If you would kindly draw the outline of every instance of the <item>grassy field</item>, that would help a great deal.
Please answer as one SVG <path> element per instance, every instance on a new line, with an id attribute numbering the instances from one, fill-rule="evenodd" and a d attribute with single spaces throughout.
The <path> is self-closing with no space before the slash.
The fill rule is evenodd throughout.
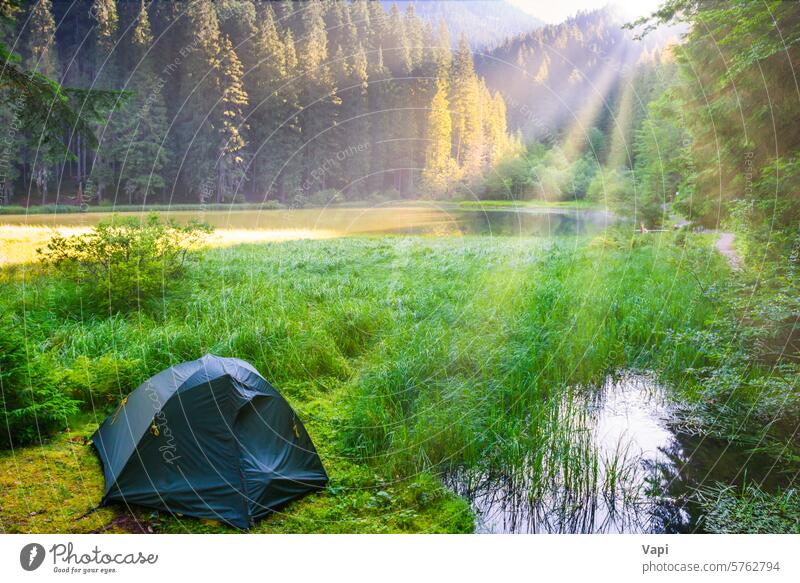
<path id="1" fill-rule="evenodd" d="M 109 315 L 93 305 L 85 291 L 35 265 L 9 266 L 3 271 L 0 310 L 24 331 L 30 358 L 44 359 L 66 389 L 92 402 L 64 431 L 44 444 L 0 453 L 0 528 L 6 532 L 70 532 L 123 531 L 138 528 L 124 507 L 104 508 L 85 515 L 101 497 L 102 477 L 93 452 L 81 442 L 129 391 L 162 368 L 209 353 L 246 359 L 279 389 L 302 416 L 332 478 L 330 487 L 257 524 L 257 532 L 470 532 L 474 522 L 468 504 L 442 487 L 441 471 L 477 464 L 509 465 L 533 450 L 542 489 L 558 476 L 575 489 L 591 488 L 598 462 L 562 421 L 557 396 L 575 386 L 601 382 L 609 373 L 624 369 L 656 370 L 676 387 L 674 396 L 698 403 L 707 397 L 688 373 L 719 365 L 730 345 L 709 345 L 708 339 L 726 316 L 719 294 L 729 272 L 724 260 L 702 241 L 666 233 L 629 240 L 614 234 L 589 240 L 565 239 L 382 237 L 252 244 L 206 250 L 175 289 L 133 313 Z M 144 528 L 159 532 L 227 532 L 220 524 L 131 509 Z"/>

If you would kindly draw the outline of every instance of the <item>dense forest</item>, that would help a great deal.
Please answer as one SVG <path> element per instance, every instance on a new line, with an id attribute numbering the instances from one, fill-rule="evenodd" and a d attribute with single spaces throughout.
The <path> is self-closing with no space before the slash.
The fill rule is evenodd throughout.
<path id="1" fill-rule="evenodd" d="M 454 50 L 444 22 L 436 26 L 416 16 L 414 5 L 384 9 L 380 2 L 315 0 L 304 3 L 239 0 L 176 2 L 118 2 L 111 0 L 56 2 L 41 0 L 6 7 L 4 41 L 26 67 L 71 88 L 119 92 L 112 106 L 93 128 L 98 143 L 92 144 L 74 128 L 66 127 L 60 140 L 52 136 L 52 121 L 44 120 L 41 131 L 21 131 L 3 142 L 3 201 L 27 204 L 78 201 L 129 203 L 170 201 L 225 202 L 237 200 L 301 202 L 313 196 L 326 201 L 341 191 L 349 197 L 388 191 L 409 197 L 422 181 L 428 193 L 469 186 L 516 145 L 507 132 L 504 98 L 490 92 L 474 71 L 471 48 L 463 35 Z M 14 100 L 5 98 L 0 114 L 7 125 L 14 126 Z M 69 99 L 79 111 L 88 103 L 87 93 L 75 92 Z"/>

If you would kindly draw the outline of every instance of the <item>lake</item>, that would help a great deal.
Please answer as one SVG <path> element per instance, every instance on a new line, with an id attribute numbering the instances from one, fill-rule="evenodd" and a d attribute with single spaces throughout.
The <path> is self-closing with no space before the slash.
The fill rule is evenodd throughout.
<path id="1" fill-rule="evenodd" d="M 438 204 L 405 205 L 361 207 L 337 207 L 283 210 L 177 211 L 161 211 L 160 215 L 183 223 L 194 220 L 206 222 L 221 230 L 270 232 L 287 234 L 295 231 L 297 238 L 316 238 L 371 234 L 478 235 L 501 236 L 570 236 L 590 234 L 601 231 L 614 222 L 614 216 L 606 210 L 543 208 L 530 207 L 491 209 L 463 209 L 456 205 Z M 87 227 L 115 216 L 143 216 L 147 213 L 119 213 L 91 212 L 77 213 L 15 215 L 0 215 L 0 225 L 18 225 L 53 227 Z"/>

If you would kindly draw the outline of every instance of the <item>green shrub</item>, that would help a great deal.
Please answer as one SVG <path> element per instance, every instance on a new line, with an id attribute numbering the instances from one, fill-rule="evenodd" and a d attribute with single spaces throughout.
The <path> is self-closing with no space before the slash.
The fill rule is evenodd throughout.
<path id="1" fill-rule="evenodd" d="M 325 189 L 311 194 L 308 198 L 308 202 L 309 206 L 320 207 L 324 207 L 337 202 L 341 202 L 344 198 L 340 190 L 334 189 Z"/>
<path id="2" fill-rule="evenodd" d="M 19 326 L 9 317 L 0 317 L 0 416 L 2 427 L 0 434 L 0 448 L 17 447 L 30 443 L 39 442 L 43 438 L 66 426 L 67 417 L 76 413 L 78 403 L 57 389 L 51 375 L 45 372 L 51 368 L 37 355 L 28 350 L 26 339 Z"/>
<path id="3" fill-rule="evenodd" d="M 39 253 L 44 261 L 54 266 L 64 275 L 86 286 L 87 297 L 91 297 L 103 307 L 113 311 L 118 311 L 140 307 L 142 302 L 163 292 L 180 274 L 187 260 L 189 250 L 200 243 L 204 235 L 212 230 L 208 225 L 193 222 L 183 226 L 172 221 L 164 223 L 154 214 L 145 219 L 116 217 L 98 224 L 87 234 L 66 237 L 56 234 Z"/>
<path id="4" fill-rule="evenodd" d="M 63 371 L 59 380 L 59 386 L 66 394 L 82 403 L 82 408 L 93 410 L 102 410 L 111 408 L 117 405 L 123 397 L 129 393 L 139 384 L 138 361 L 114 358 L 108 354 L 92 360 L 82 355 L 76 359 L 72 367 Z"/>

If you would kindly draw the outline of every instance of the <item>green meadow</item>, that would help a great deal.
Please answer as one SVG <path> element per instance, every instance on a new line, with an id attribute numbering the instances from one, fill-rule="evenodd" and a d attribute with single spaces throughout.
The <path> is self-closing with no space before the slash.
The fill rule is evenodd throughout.
<path id="1" fill-rule="evenodd" d="M 649 371 L 671 387 L 668 395 L 705 431 L 717 435 L 755 435 L 767 410 L 745 417 L 743 411 L 756 402 L 752 381 L 763 373 L 732 364 L 747 349 L 732 331 L 730 268 L 705 237 L 677 232 L 631 237 L 614 231 L 593 238 L 433 237 L 386 236 L 251 244 L 200 250 L 180 281 L 126 313 L 111 313 L 91 301 L 86 289 L 36 263 L 8 266 L 2 271 L 1 326 L 23 345 L 27 366 L 41 366 L 67 396 L 80 401 L 80 413 L 70 416 L 51 439 L 0 453 L 0 527 L 7 532 L 77 532 L 147 530 L 158 532 L 231 531 L 218 523 L 117 506 L 95 509 L 103 490 L 99 462 L 84 440 L 129 392 L 150 376 L 171 365 L 209 353 L 246 359 L 283 393 L 303 419 L 332 478 L 327 490 L 292 504 L 256 525 L 256 532 L 471 532 L 475 517 L 469 504 L 443 485 L 443 476 L 463 468 L 518 468 L 524 465 L 532 479 L 530 496 L 544 496 L 554 484 L 589 496 L 613 492 L 626 469 L 598 456 L 565 414 L 574 387 L 597 386 L 609 375 L 628 370 Z M 705 381 L 721 370 L 740 375 L 739 384 L 711 385 Z M 711 390 L 736 392 L 736 406 L 715 407 Z"/>

